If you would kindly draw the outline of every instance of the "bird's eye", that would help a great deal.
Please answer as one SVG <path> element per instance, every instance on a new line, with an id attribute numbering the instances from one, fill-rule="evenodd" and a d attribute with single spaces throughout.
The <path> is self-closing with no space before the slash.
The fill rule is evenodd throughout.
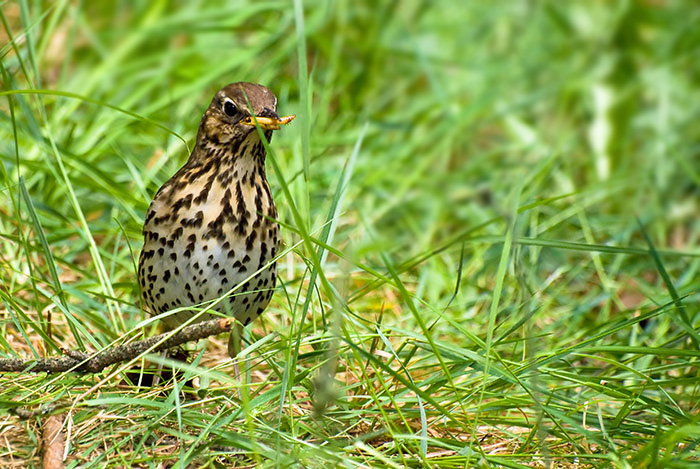
<path id="1" fill-rule="evenodd" d="M 226 115 L 232 117 L 237 114 L 237 109 L 234 103 L 230 100 L 226 100 L 224 103 L 223 109 Z"/>

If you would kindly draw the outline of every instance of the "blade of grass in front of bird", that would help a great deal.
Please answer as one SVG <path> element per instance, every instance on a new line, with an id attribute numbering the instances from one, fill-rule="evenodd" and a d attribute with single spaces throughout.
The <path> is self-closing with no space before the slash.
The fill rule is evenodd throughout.
<path id="1" fill-rule="evenodd" d="M 281 169 L 274 152 L 269 145 L 268 141 L 254 116 L 253 116 L 258 134 L 267 154 L 267 158 L 270 162 L 278 179 L 293 219 L 304 247 L 304 251 L 310 265 L 308 268 L 309 272 L 312 266 L 319 275 L 324 291 L 331 297 L 336 296 L 334 290 L 330 285 L 322 270 L 321 265 L 307 228 L 307 222 L 298 209 L 289 186 L 283 176 Z M 293 349 L 288 349 L 288 358 L 285 367 L 283 383 L 280 398 L 280 412 L 283 407 L 286 395 L 291 389 L 287 384 L 294 381 L 294 375 L 299 352 L 305 314 L 299 314 L 299 326 L 296 332 L 297 337 Z M 306 311 L 310 302 L 311 290 L 314 285 L 310 285 L 305 303 Z M 291 320 L 293 325 L 296 320 L 296 312 Z M 246 95 L 247 106 L 252 107 Z M 344 300 L 340 299 L 343 304 Z"/>

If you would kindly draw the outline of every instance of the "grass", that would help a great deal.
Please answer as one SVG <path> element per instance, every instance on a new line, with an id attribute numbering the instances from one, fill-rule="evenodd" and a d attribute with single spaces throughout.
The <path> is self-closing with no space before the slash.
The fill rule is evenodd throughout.
<path id="1" fill-rule="evenodd" d="M 0 191 L 0 355 L 4 357 L 57 355 L 62 348 L 94 350 L 158 332 L 141 307 L 134 273 L 145 211 L 155 191 L 186 159 L 200 116 L 214 92 L 226 83 L 242 80 L 264 83 L 278 94 L 281 112 L 300 116 L 292 125 L 277 133 L 268 154 L 268 175 L 278 204 L 286 253 L 279 261 L 281 284 L 266 314 L 246 329 L 244 381 L 235 380 L 223 336 L 194 345 L 190 366 L 153 356 L 94 375 L 0 374 L 0 459 L 4 468 L 38 465 L 43 414 L 23 421 L 9 411 L 19 405 L 65 415 L 68 467 L 227 467 L 231 466 L 368 467 L 691 467 L 700 460 L 698 240 L 700 73 L 700 13 L 691 1 L 363 2 L 308 0 L 258 2 L 81 2 L 1 2 Z M 134 386 L 126 374 L 157 363 L 183 369 L 183 375 L 149 388 Z M 185 384 L 196 376 L 202 386 L 195 392 Z"/>

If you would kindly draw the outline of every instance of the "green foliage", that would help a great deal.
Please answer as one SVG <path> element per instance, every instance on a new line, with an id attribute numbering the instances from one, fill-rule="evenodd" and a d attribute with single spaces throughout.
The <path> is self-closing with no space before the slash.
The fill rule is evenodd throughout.
<path id="1" fill-rule="evenodd" d="M 233 81 L 258 81 L 277 93 L 280 113 L 300 116 L 274 136 L 268 159 L 268 176 L 277 201 L 287 255 L 279 260 L 281 284 L 266 315 L 247 329 L 243 384 L 235 379 L 221 339 L 198 345 L 189 366 L 154 355 L 95 375 L 0 375 L 2 409 L 47 407 L 71 420 L 68 465 L 86 467 L 176 467 L 279 466 L 598 467 L 686 467 L 699 460 L 698 279 L 700 125 L 700 10 L 692 0 L 355 2 L 350 0 L 69 2 L 19 0 L 0 3 L 0 178 L 0 353 L 3 357 L 55 355 L 61 347 L 91 350 L 156 333 L 140 304 L 135 269 L 144 214 L 154 192 L 186 160 L 201 115 L 215 91 Z M 35 461 L 42 416 L 17 423 L 0 456 L 3 461 Z M 137 387 L 132 378 L 146 363 L 181 369 L 182 374 L 155 387 Z M 202 383 L 198 392 L 189 388 L 193 377 Z"/>

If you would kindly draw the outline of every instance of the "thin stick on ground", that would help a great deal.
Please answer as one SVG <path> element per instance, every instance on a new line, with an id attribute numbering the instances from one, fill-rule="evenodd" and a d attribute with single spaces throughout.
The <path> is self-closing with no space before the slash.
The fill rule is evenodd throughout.
<path id="1" fill-rule="evenodd" d="M 63 456 L 65 449 L 65 437 L 63 431 L 63 422 L 64 414 L 48 416 L 44 422 L 42 438 L 43 452 L 42 468 L 47 469 L 61 469 L 65 467 L 63 461 Z"/>
<path id="2" fill-rule="evenodd" d="M 233 320 L 229 318 L 220 318 L 190 325 L 173 334 L 168 332 L 143 340 L 124 345 L 107 348 L 92 355 L 78 351 L 64 350 L 65 356 L 40 359 L 0 359 L 0 372 L 21 372 L 28 373 L 49 372 L 54 373 L 70 371 L 92 373 L 99 373 L 112 364 L 128 361 L 147 351 L 158 352 L 189 342 L 230 331 Z"/>

